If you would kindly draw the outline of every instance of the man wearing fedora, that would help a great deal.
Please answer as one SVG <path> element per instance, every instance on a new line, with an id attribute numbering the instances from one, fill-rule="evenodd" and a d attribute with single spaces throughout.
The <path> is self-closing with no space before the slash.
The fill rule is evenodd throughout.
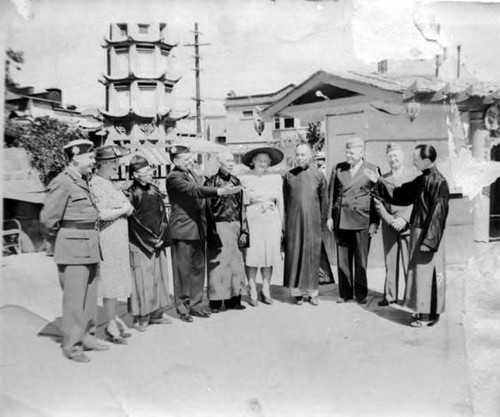
<path id="1" fill-rule="evenodd" d="M 339 284 L 339 298 L 337 302 L 342 303 L 356 298 L 357 302 L 364 305 L 367 301 L 368 290 L 367 283 L 367 262 L 370 240 L 378 228 L 379 219 L 371 193 L 374 185 L 363 173 L 366 168 L 379 172 L 378 167 L 364 160 L 364 140 L 359 137 L 349 137 L 346 142 L 346 161 L 338 164 L 332 171 L 329 186 L 329 202 L 327 226 L 330 231 L 334 231 L 337 245 L 337 249 Z"/>
<path id="2" fill-rule="evenodd" d="M 171 206 L 170 227 L 173 242 L 171 250 L 174 281 L 174 292 L 176 309 L 181 320 L 185 322 L 193 322 L 192 315 L 205 318 L 210 317 L 210 312 L 202 307 L 203 290 L 205 274 L 206 244 L 212 249 L 220 247 L 222 243 L 215 229 L 215 223 L 209 205 L 205 202 L 207 198 L 239 193 L 242 187 L 228 184 L 221 188 L 204 186 L 201 178 L 193 172 L 194 161 L 192 155 L 187 147 L 179 145 L 169 147 L 170 158 L 174 166 L 166 181 L 166 186 Z"/>
<path id="3" fill-rule="evenodd" d="M 99 233 L 96 228 L 98 213 L 89 189 L 88 178 L 94 167 L 95 163 L 93 143 L 87 140 L 75 140 L 64 146 L 64 151 L 69 161 L 67 168 L 51 181 L 40 217 L 49 247 L 48 254 L 51 254 L 53 249 L 54 260 L 58 267 L 59 278 L 63 293 L 61 330 L 63 334 L 62 349 L 65 356 L 74 361 L 84 363 L 90 360 L 83 350 L 107 350 L 110 346 L 98 342 L 95 335 L 96 329 L 97 301 L 97 266 L 100 259 L 99 242 Z"/>

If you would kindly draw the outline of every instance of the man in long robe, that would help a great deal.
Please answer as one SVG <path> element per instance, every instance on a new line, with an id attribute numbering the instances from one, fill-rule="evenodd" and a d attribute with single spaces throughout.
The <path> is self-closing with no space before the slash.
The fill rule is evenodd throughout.
<path id="1" fill-rule="evenodd" d="M 153 169 L 144 157 L 138 155 L 133 157 L 129 166 L 129 172 L 134 181 L 126 192 L 134 209 L 133 213 L 129 217 L 129 228 L 130 256 L 133 282 L 129 308 L 134 317 L 134 327 L 140 331 L 146 330 L 148 324 L 166 324 L 171 321 L 162 314 L 170 304 L 169 287 L 169 273 L 166 249 L 172 242 L 170 236 L 166 211 L 160 190 L 153 183 Z"/>
<path id="2" fill-rule="evenodd" d="M 284 285 L 291 290 L 291 294 L 297 304 L 302 304 L 304 297 L 308 297 L 309 302 L 313 305 L 318 305 L 318 284 L 322 237 L 322 230 L 325 223 L 327 203 L 327 183 L 324 176 L 311 162 L 311 148 L 306 144 L 297 145 L 295 155 L 297 167 L 291 170 L 285 175 L 283 183 L 284 189 L 285 213 L 285 256 Z"/>
<path id="3" fill-rule="evenodd" d="M 373 183 L 379 181 L 379 193 L 381 197 L 399 205 L 408 205 L 413 203 L 413 208 L 410 220 L 411 229 L 410 234 L 410 246 L 408 279 L 405 294 L 404 305 L 417 312 L 410 324 L 413 327 L 422 327 L 426 320 L 428 327 L 436 324 L 445 307 L 445 262 L 443 237 L 448 213 L 449 189 L 447 181 L 435 166 L 437 155 L 435 148 L 430 145 L 418 145 L 414 151 L 413 158 L 414 166 L 423 173 L 412 181 L 395 188 L 391 191 L 390 187 L 375 172 L 368 170 L 364 171 Z"/>
<path id="4" fill-rule="evenodd" d="M 243 191 L 227 196 L 219 196 L 210 198 L 209 203 L 215 222 L 217 232 L 222 242 L 222 248 L 208 248 L 208 290 L 209 306 L 212 313 L 220 312 L 222 308 L 240 310 L 246 309 L 241 303 L 241 295 L 245 292 L 246 280 L 244 261 L 241 249 L 248 246 L 248 224 L 246 218 L 246 211 L 243 201 Z M 240 186 L 240 180 L 232 174 L 235 162 L 232 154 L 228 151 L 220 153 L 217 157 L 220 167 L 216 174 L 206 180 L 205 185 L 211 187 L 224 187 L 229 184 Z"/>

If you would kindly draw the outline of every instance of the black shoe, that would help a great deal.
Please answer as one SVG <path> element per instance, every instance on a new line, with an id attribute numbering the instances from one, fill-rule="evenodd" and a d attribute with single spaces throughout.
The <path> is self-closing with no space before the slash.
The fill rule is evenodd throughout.
<path id="1" fill-rule="evenodd" d="M 210 310 L 212 314 L 217 314 L 221 312 L 222 311 L 221 308 L 211 308 Z"/>
<path id="2" fill-rule="evenodd" d="M 159 317 L 155 318 L 151 318 L 149 321 L 149 324 L 172 324 L 172 321 L 169 319 L 165 317 Z"/>
<path id="3" fill-rule="evenodd" d="M 295 299 L 295 304 L 300 305 L 301 305 L 305 302 L 304 301 L 302 296 L 296 296 Z"/>
<path id="4" fill-rule="evenodd" d="M 389 305 L 390 304 L 388 300 L 384 299 L 378 302 L 378 306 L 384 306 L 384 307 Z"/>
<path id="5" fill-rule="evenodd" d="M 366 297 L 362 299 L 359 299 L 357 300 L 358 304 L 366 304 L 367 302 L 367 297 Z"/>
<path id="6" fill-rule="evenodd" d="M 179 317 L 181 321 L 183 321 L 187 323 L 189 323 L 193 322 L 193 317 L 189 314 L 181 314 Z"/>
<path id="7" fill-rule="evenodd" d="M 233 306 L 232 305 L 231 309 L 236 310 L 243 310 L 247 308 L 243 305 L 241 304 L 237 304 Z"/>

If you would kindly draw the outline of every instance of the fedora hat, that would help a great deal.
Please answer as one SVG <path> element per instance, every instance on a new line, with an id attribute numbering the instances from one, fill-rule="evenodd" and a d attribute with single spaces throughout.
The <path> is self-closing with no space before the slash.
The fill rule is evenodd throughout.
<path id="1" fill-rule="evenodd" d="M 79 140 L 74 140 L 70 142 L 63 146 L 64 152 L 69 159 L 73 158 L 75 156 L 94 152 L 94 145 L 91 141 L 84 139 L 77 139 Z"/>
<path id="2" fill-rule="evenodd" d="M 250 167 L 253 158 L 257 155 L 261 153 L 265 153 L 269 156 L 271 161 L 270 166 L 278 165 L 283 159 L 284 155 L 279 149 L 271 147 L 262 147 L 260 148 L 252 149 L 243 155 L 242 160 L 243 164 Z"/>
<path id="3" fill-rule="evenodd" d="M 95 160 L 111 160 L 120 158 L 130 154 L 130 149 L 125 147 L 112 144 L 113 145 L 107 145 L 99 147 L 95 151 Z"/>

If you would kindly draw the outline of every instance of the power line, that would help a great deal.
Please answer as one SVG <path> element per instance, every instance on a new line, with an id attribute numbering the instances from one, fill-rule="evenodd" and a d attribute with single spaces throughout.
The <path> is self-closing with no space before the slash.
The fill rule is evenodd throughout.
<path id="1" fill-rule="evenodd" d="M 197 133 L 201 135 L 202 131 L 201 124 L 201 102 L 202 102 L 200 90 L 200 60 L 199 47 L 211 45 L 210 43 L 199 43 L 199 37 L 198 24 L 196 21 L 194 24 L 194 44 L 186 44 L 183 46 L 193 46 L 195 50 L 195 56 L 194 54 L 195 61 L 195 65 L 194 72 L 195 70 L 196 90 L 196 97 L 192 99 L 196 102 L 196 115 Z"/>

